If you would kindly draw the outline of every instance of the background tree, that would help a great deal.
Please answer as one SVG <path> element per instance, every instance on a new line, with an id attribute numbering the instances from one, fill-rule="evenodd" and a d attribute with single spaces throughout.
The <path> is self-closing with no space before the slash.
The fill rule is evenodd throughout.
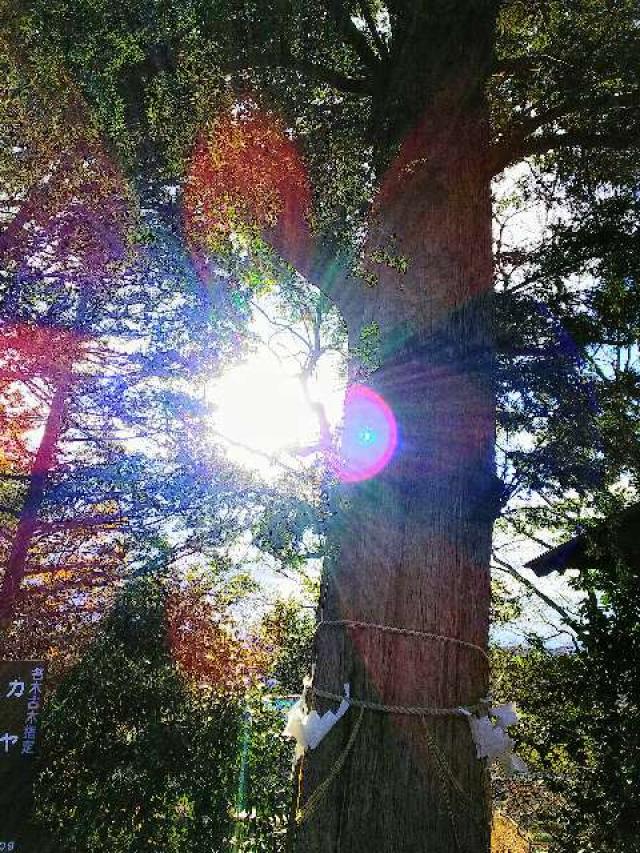
<path id="1" fill-rule="evenodd" d="M 604 150 L 572 148 L 536 159 L 511 188 L 513 195 L 500 213 L 498 306 L 504 331 L 500 369 L 504 394 L 499 416 L 505 476 L 512 499 L 502 515 L 502 536 L 545 547 L 592 529 L 638 500 L 638 392 L 637 327 L 638 303 L 637 156 Z M 577 653 L 562 661 L 539 650 L 512 664 L 511 684 L 529 715 L 521 734 L 547 789 L 557 799 L 537 809 L 554 827 L 554 849 L 626 849 L 634 844 L 635 814 L 627 799 L 628 779 L 637 774 L 638 760 L 630 730 L 637 726 L 636 673 L 637 572 L 615 548 L 615 521 L 610 541 L 594 545 L 581 573 L 570 582 L 578 596 L 573 609 L 553 603 L 560 629 L 577 639 Z M 497 567 L 519 576 L 502 549 L 497 555 Z M 602 812 L 611 814 L 609 836 L 602 835 Z M 522 235 L 523 210 L 528 209 L 529 229 Z M 532 211 L 538 210 L 541 226 L 532 228 Z M 515 240 L 519 217 L 521 234 Z"/>
<path id="2" fill-rule="evenodd" d="M 45 719 L 44 766 L 37 785 L 38 816 L 51 845 L 42 849 L 131 851 L 136 850 L 224 850 L 231 834 L 230 804 L 236 784 L 236 763 L 240 716 L 238 701 L 243 679 L 237 671 L 232 691 L 227 676 L 223 685 L 210 680 L 208 691 L 199 690 L 184 675 L 173 655 L 167 625 L 167 589 L 157 578 L 149 577 L 131 582 L 119 598 L 81 662 L 65 677 L 50 701 Z M 170 611 L 177 631 L 175 601 Z M 220 642 L 210 650 L 212 664 Z M 199 682 L 208 674 L 199 672 Z"/>
<path id="3" fill-rule="evenodd" d="M 230 519 L 242 512 L 244 525 L 251 514 L 248 504 L 259 496 L 249 477 L 234 473 L 207 439 L 208 408 L 202 401 L 201 389 L 224 361 L 239 349 L 239 333 L 247 313 L 240 306 L 216 318 L 202 312 L 202 292 L 186 250 L 173 240 L 159 209 L 148 216 L 140 211 L 121 174 L 110 161 L 80 96 L 54 61 L 22 61 L 15 41 L 6 56 L 2 164 L 15 194 L 6 198 L 2 284 L 3 452 L 3 542 L 5 562 L 2 599 L 5 616 L 14 613 L 13 629 L 2 640 L 11 653 L 30 656 L 78 650 L 77 640 L 108 605 L 121 578 L 133 567 L 167 557 L 164 533 L 173 525 L 172 555 L 175 560 L 196 553 L 218 554 L 239 532 Z M 43 127 L 33 128 L 28 120 L 33 109 L 48 117 Z"/>
<path id="4" fill-rule="evenodd" d="M 306 605 L 295 599 L 280 599 L 259 621 L 260 648 L 264 651 L 262 678 L 249 693 L 245 711 L 236 810 L 238 817 L 234 839 L 234 850 L 246 850 L 255 853 L 283 853 L 287 849 L 286 834 L 291 818 L 291 773 L 293 749 L 291 740 L 283 736 L 286 712 L 300 694 L 303 679 L 309 672 L 315 623 Z"/>

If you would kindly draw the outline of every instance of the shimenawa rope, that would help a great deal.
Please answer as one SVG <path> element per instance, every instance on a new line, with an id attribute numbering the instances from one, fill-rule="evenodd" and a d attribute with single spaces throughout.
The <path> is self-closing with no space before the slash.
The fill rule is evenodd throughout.
<path id="1" fill-rule="evenodd" d="M 489 657 L 486 651 L 479 645 L 445 635 L 415 629 L 395 627 L 380 624 L 368 623 L 363 621 L 351 620 L 323 620 L 317 624 L 316 631 L 323 627 L 336 627 L 343 626 L 358 629 L 376 630 L 381 632 L 419 638 L 428 639 L 445 643 L 449 643 L 474 650 L 479 653 L 489 662 Z"/>
<path id="2" fill-rule="evenodd" d="M 361 708 L 360 713 L 345 747 L 334 763 L 327 777 L 310 796 L 305 806 L 296 810 L 296 824 L 301 825 L 315 813 L 326 793 L 343 768 L 359 732 L 365 710 L 421 717 L 428 743 L 435 757 L 436 769 L 443 784 L 448 813 L 452 826 L 457 848 L 459 843 L 451 801 L 446 785 L 447 779 L 465 800 L 465 804 L 471 812 L 469 797 L 462 788 L 448 765 L 446 759 L 428 731 L 424 717 L 439 717 L 450 716 L 465 717 L 470 712 L 486 710 L 487 706 L 486 700 L 473 706 L 461 706 L 454 708 L 440 708 L 425 706 L 410 706 L 388 705 L 360 699 L 349 698 L 349 705 Z M 319 622 L 317 630 L 323 627 L 345 627 L 357 629 L 366 629 L 453 644 L 462 647 L 471 649 L 479 653 L 488 661 L 488 656 L 485 650 L 476 644 L 439 634 L 406 628 L 401 628 L 352 620 L 328 620 Z M 341 702 L 344 696 L 316 688 L 311 688 L 311 694 L 320 698 Z M 301 784 L 299 784 L 298 803 L 301 795 Z M 302 761 L 299 768 L 302 775 Z"/>

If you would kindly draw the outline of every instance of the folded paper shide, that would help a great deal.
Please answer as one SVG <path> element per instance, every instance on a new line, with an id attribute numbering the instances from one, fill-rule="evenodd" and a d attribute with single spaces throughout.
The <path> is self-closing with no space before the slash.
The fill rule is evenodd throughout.
<path id="1" fill-rule="evenodd" d="M 518 723 L 519 719 L 514 703 L 512 702 L 489 708 L 488 712 L 481 716 L 477 716 L 466 709 L 461 708 L 468 720 L 476 747 L 477 758 L 486 758 L 490 761 L 496 759 L 500 762 L 507 773 L 527 773 L 527 767 L 524 761 L 512 751 L 516 742 L 507 734 L 507 728 Z"/>
<path id="2" fill-rule="evenodd" d="M 292 706 L 288 713 L 287 724 L 284 731 L 284 735 L 296 739 L 295 761 L 308 749 L 315 749 L 326 735 L 344 715 L 349 708 L 350 684 L 344 684 L 344 698 L 336 711 L 328 711 L 321 715 L 315 710 L 307 713 L 305 695 Z M 309 687 L 309 682 L 305 682 L 305 687 Z"/>

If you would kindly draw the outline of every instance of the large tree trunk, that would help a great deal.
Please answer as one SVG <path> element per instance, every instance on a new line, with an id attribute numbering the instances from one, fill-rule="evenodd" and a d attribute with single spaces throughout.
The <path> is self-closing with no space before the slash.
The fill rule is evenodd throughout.
<path id="1" fill-rule="evenodd" d="M 496 501 L 493 452 L 495 410 L 492 368 L 491 293 L 492 272 L 490 191 L 485 162 L 489 126 L 482 97 L 474 98 L 464 105 L 437 96 L 382 188 L 369 246 L 407 260 L 406 274 L 384 263 L 374 264 L 377 282 L 367 290 L 363 284 L 359 321 L 348 330 L 353 352 L 362 327 L 375 322 L 379 326 L 381 367 L 365 381 L 383 396 L 396 414 L 399 445 L 388 467 L 374 479 L 342 487 L 330 541 L 321 606 L 322 620 L 352 620 L 431 632 L 486 647 L 490 591 L 489 556 Z M 367 710 L 347 759 L 312 815 L 297 828 L 295 850 L 302 853 L 478 853 L 489 848 L 489 804 L 486 766 L 476 758 L 468 724 L 463 718 L 424 718 Z M 318 629 L 313 685 L 339 695 L 347 681 L 353 697 L 391 705 L 447 708 L 476 703 L 488 693 L 488 664 L 481 652 L 470 648 L 362 628 L 326 627 Z M 353 707 L 313 752 L 303 759 L 298 807 L 303 812 L 307 800 L 327 778 L 348 741 L 361 711 Z M 465 797 L 447 777 L 431 746 L 436 743 Z M 321 713 L 337 704 L 316 697 L 314 704 Z"/>

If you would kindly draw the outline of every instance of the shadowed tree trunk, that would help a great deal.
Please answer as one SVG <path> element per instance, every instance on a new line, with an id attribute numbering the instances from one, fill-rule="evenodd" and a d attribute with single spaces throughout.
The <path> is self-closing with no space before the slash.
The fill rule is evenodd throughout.
<path id="1" fill-rule="evenodd" d="M 369 282 L 350 298 L 349 339 L 354 352 L 363 326 L 378 324 L 380 368 L 365 380 L 390 404 L 398 423 L 399 445 L 387 469 L 369 481 L 342 486 L 330 538 L 330 554 L 324 576 L 321 616 L 324 621 L 349 620 L 431 632 L 486 647 L 490 590 L 489 562 L 492 527 L 497 508 L 493 453 L 495 410 L 492 370 L 491 286 L 492 282 L 490 186 L 487 168 L 488 120 L 479 68 L 492 57 L 491 14 L 483 31 L 449 17 L 448 23 L 467 43 L 471 57 L 464 67 L 465 48 L 449 32 L 444 45 L 432 44 L 423 77 L 428 93 L 420 122 L 384 179 L 373 217 L 368 249 Z M 347 760 L 312 814 L 298 826 L 294 848 L 299 853 L 479 853 L 489 847 L 489 802 L 485 762 L 477 760 L 467 721 L 461 718 L 421 718 L 366 710 Z M 442 642 L 341 625 L 321 627 L 317 635 L 313 687 L 339 695 L 348 681 L 353 697 L 390 705 L 448 708 L 477 703 L 488 693 L 488 664 L 481 651 Z M 316 748 L 304 756 L 297 807 L 303 811 L 307 800 L 327 778 L 348 741 L 361 711 L 354 707 Z M 452 783 L 429 743 L 437 745 L 457 783 Z M 442 51 L 446 46 L 461 62 L 453 74 Z M 337 704 L 317 697 L 313 703 L 321 713 Z M 414 90 L 408 93 L 408 109 L 415 115 Z M 407 263 L 403 273 L 389 256 Z"/>
<path id="2" fill-rule="evenodd" d="M 47 481 L 55 461 L 55 456 L 63 427 L 65 410 L 72 383 L 72 375 L 70 369 L 57 386 L 54 392 L 49 412 L 31 473 L 27 492 L 0 587 L 0 630 L 9 624 L 16 599 L 25 574 L 28 554 L 38 523 L 38 517 L 46 491 Z"/>
<path id="3" fill-rule="evenodd" d="M 39 523 L 38 519 L 45 499 L 49 478 L 56 465 L 56 458 L 65 426 L 65 421 L 74 381 L 74 364 L 80 353 L 83 329 L 87 310 L 87 298 L 85 293 L 80 293 L 75 319 L 71 332 L 74 337 L 70 352 L 61 355 L 56 353 L 61 362 L 55 372 L 51 402 L 31 471 L 27 490 L 0 587 L 0 630 L 10 625 L 16 600 L 27 569 L 28 556 Z"/>

